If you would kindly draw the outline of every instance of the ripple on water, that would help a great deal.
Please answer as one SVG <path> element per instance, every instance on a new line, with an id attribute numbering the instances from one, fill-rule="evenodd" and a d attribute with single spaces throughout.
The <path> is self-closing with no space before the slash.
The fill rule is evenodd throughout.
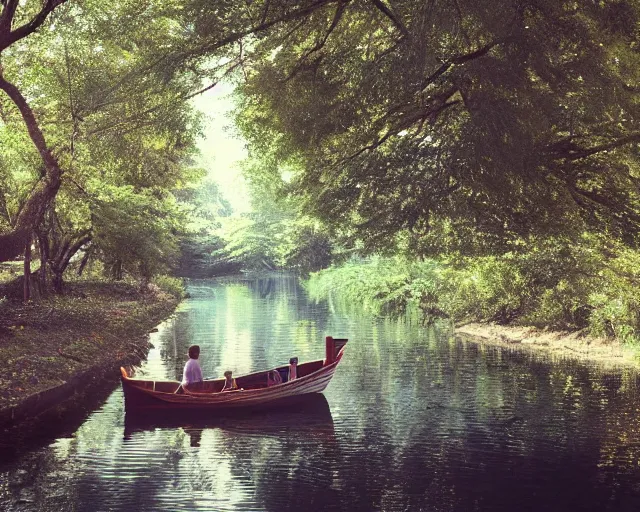
<path id="1" fill-rule="evenodd" d="M 351 338 L 345 358 L 321 402 L 306 410 L 241 418 L 188 418 L 176 415 L 163 422 L 132 420 L 125 416 L 119 387 L 69 436 L 61 437 L 44 447 L 34 446 L 15 460 L 0 462 L 0 509 L 60 511 L 365 510 L 511 511 L 516 510 L 640 511 L 640 407 L 637 374 L 628 370 L 616 372 L 570 362 L 554 363 L 515 352 L 457 341 L 446 332 L 408 324 L 336 314 L 322 304 L 311 304 L 294 277 L 282 276 L 194 281 L 189 284 L 190 299 L 150 337 L 155 347 L 140 371 L 152 378 L 179 378 L 189 344 L 200 344 L 203 373 L 214 377 L 229 368 L 238 374 L 284 363 L 294 354 L 304 360 L 324 357 L 323 337 L 328 334 Z"/>

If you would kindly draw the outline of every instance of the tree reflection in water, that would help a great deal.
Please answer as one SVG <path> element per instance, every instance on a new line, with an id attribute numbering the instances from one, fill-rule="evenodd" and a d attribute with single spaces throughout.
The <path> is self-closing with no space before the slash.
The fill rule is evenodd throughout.
<path id="1" fill-rule="evenodd" d="M 177 418 L 175 412 L 131 414 L 127 412 L 125 419 L 123 452 L 127 453 L 128 443 L 135 447 L 151 442 L 148 434 L 162 431 L 165 437 L 171 437 L 171 431 L 178 432 L 178 436 L 188 434 L 190 448 L 198 448 L 206 453 L 194 454 L 196 473 L 185 467 L 175 467 L 176 471 L 184 477 L 185 471 L 190 471 L 191 484 L 200 493 L 214 493 L 218 502 L 221 496 L 228 496 L 240 506 L 247 491 L 247 484 L 252 487 L 254 496 L 269 510 L 299 510 L 301 500 L 310 507 L 329 507 L 332 497 L 329 492 L 338 469 L 339 450 L 329 405 L 323 394 L 313 394 L 306 397 L 304 401 L 276 410 L 227 412 L 223 416 L 215 412 L 180 412 Z"/>
<path id="2" fill-rule="evenodd" d="M 606 368 L 459 341 L 447 331 L 329 311 L 328 305 L 310 303 L 294 278 L 273 276 L 261 281 L 246 278 L 191 283 L 192 298 L 182 305 L 174 320 L 161 327 L 152 340 L 156 346 L 143 370 L 154 378 L 178 378 L 190 343 L 200 344 L 206 375 L 219 375 L 226 368 L 238 374 L 281 364 L 294 354 L 307 361 L 323 357 L 323 334 L 337 334 L 351 339 L 343 362 L 318 405 L 271 415 L 217 416 L 125 417 L 119 387 L 94 413 L 63 430 L 57 439 L 24 450 L 13 461 L 0 460 L 0 510 L 103 511 L 319 510 L 378 511 L 558 511 L 637 512 L 640 508 L 640 383 L 636 371 Z"/>

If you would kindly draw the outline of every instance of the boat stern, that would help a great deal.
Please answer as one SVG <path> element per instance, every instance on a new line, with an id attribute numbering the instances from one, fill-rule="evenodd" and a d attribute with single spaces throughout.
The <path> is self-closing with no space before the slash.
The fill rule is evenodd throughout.
<path id="1" fill-rule="evenodd" d="M 333 363 L 341 358 L 343 352 L 348 340 L 347 338 L 334 338 L 328 335 L 325 340 L 326 355 L 325 356 L 325 366 Z"/>

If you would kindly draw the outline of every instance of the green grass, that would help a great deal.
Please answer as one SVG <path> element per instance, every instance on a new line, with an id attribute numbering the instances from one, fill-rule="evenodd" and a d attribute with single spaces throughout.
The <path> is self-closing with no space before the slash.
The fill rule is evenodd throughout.
<path id="1" fill-rule="evenodd" d="M 74 374 L 93 365 L 115 361 L 137 350 L 146 340 L 146 334 L 173 311 L 178 300 L 165 294 L 159 297 L 139 293 L 135 285 L 123 283 L 91 282 L 76 282 L 69 286 L 68 293 L 62 296 L 53 295 L 36 303 L 23 304 L 16 301 L 4 301 L 0 306 L 0 364 L 6 371 L 0 375 L 0 408 L 13 404 L 30 394 L 67 380 Z"/>

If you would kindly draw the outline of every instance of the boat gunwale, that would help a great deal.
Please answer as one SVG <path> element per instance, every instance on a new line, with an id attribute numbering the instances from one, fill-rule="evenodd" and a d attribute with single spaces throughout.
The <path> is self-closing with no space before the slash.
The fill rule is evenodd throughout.
<path id="1" fill-rule="evenodd" d="M 310 380 L 326 375 L 331 379 L 336 368 L 343 356 L 346 347 L 342 347 L 336 357 L 334 361 L 305 376 L 272 386 L 253 389 L 243 389 L 221 392 L 192 392 L 187 390 L 182 394 L 177 395 L 173 392 L 158 391 L 137 386 L 133 382 L 141 382 L 154 383 L 160 381 L 149 379 L 137 379 L 126 376 L 122 372 L 122 381 L 141 392 L 164 402 L 172 404 L 179 403 L 217 402 L 223 404 L 246 400 L 252 398 L 257 398 L 261 395 L 269 395 L 276 391 L 282 391 L 288 388 L 301 387 L 310 384 Z M 279 368 L 287 368 L 283 366 L 268 370 L 264 370 L 240 376 L 238 379 L 267 373 Z M 299 366 L 321 362 L 324 363 L 324 359 L 303 362 Z M 180 381 L 172 380 L 163 380 L 159 382 L 169 382 L 180 386 Z M 208 382 L 218 381 L 223 379 L 209 379 Z"/>

